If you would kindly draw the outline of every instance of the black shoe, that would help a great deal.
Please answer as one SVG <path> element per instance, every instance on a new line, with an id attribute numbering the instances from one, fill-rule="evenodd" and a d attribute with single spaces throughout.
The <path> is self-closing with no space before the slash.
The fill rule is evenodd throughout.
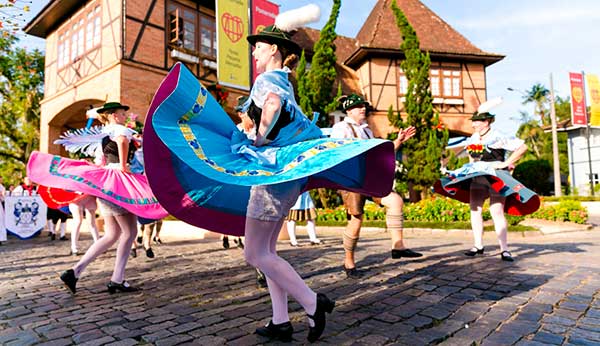
<path id="1" fill-rule="evenodd" d="M 75 251 L 71 250 L 70 253 L 70 255 L 74 256 L 78 256 L 80 255 L 78 251 L 76 249 Z"/>
<path id="2" fill-rule="evenodd" d="M 146 255 L 149 258 L 154 258 L 155 256 L 153 252 L 152 248 L 147 248 L 149 249 L 145 249 Z"/>
<path id="3" fill-rule="evenodd" d="M 74 294 L 76 293 L 76 284 L 78 280 L 78 278 L 76 278 L 73 270 L 71 269 L 64 271 L 60 276 L 60 278 L 63 282 L 66 287 Z"/>
<path id="4" fill-rule="evenodd" d="M 154 237 L 153 240 L 156 244 L 157 243 L 162 244 L 162 242 L 160 238 Z"/>
<path id="5" fill-rule="evenodd" d="M 230 247 L 230 246 L 229 242 L 228 237 L 224 237 L 222 241 L 222 245 L 224 249 L 229 249 Z"/>
<path id="6" fill-rule="evenodd" d="M 398 259 L 403 257 L 408 258 L 415 258 L 422 257 L 423 255 L 410 249 L 392 249 L 391 252 L 391 257 L 394 259 Z"/>
<path id="7" fill-rule="evenodd" d="M 126 281 L 122 281 L 124 282 L 120 284 L 110 281 L 107 285 L 108 291 L 111 295 L 112 294 L 118 291 L 121 292 L 133 292 L 140 291 L 140 289 L 136 287 L 130 286 L 128 282 Z"/>
<path id="8" fill-rule="evenodd" d="M 143 239 L 144 238 L 140 236 L 136 238 L 136 240 L 138 244 L 142 244 Z"/>
<path id="9" fill-rule="evenodd" d="M 257 276 L 256 279 L 258 288 L 267 288 L 268 286 L 266 278 L 264 274 L 258 269 L 256 269 Z"/>
<path id="10" fill-rule="evenodd" d="M 136 258 L 137 256 L 137 250 L 135 249 L 131 249 L 130 254 L 132 258 Z"/>
<path id="11" fill-rule="evenodd" d="M 244 245 L 241 238 L 238 237 L 237 239 L 234 239 L 234 243 L 236 244 L 238 248 L 243 249 L 244 249 Z"/>
<path id="12" fill-rule="evenodd" d="M 70 239 L 65 236 L 63 236 L 58 239 L 61 241 L 66 241 Z"/>
<path id="13" fill-rule="evenodd" d="M 293 247 L 300 247 L 299 243 L 297 242 L 290 242 L 290 245 Z"/>
<path id="14" fill-rule="evenodd" d="M 275 324 L 274 325 L 272 321 L 268 321 L 270 322 L 264 327 L 257 328 L 255 331 L 256 334 L 273 339 L 277 339 L 281 341 L 288 342 L 292 341 L 293 328 L 290 322 L 286 322 L 279 324 Z"/>
<path id="15" fill-rule="evenodd" d="M 501 254 L 501 259 L 504 261 L 513 262 L 514 260 L 509 251 L 503 251 Z"/>
<path id="16" fill-rule="evenodd" d="M 56 238 L 56 237 L 54 233 L 53 232 L 50 236 L 50 238 L 53 242 Z"/>
<path id="17" fill-rule="evenodd" d="M 464 253 L 465 255 L 471 257 L 475 256 L 479 254 L 483 254 L 484 252 L 484 248 L 479 249 L 475 247 L 471 248 L 471 249 Z"/>
<path id="18" fill-rule="evenodd" d="M 308 342 L 314 342 L 319 339 L 323 332 L 325 328 L 326 322 L 326 318 L 325 314 L 332 312 L 335 305 L 335 301 L 330 300 L 328 297 L 321 293 L 317 293 L 316 312 L 312 315 L 306 315 L 313 320 L 315 327 L 309 327 L 309 332 L 307 338 Z"/>
<path id="19" fill-rule="evenodd" d="M 321 245 L 322 243 L 323 242 L 319 239 L 314 240 L 316 241 L 310 241 L 310 244 L 313 245 Z"/>
<path id="20" fill-rule="evenodd" d="M 352 268 L 348 268 L 344 266 L 343 268 L 347 278 L 354 279 L 358 279 L 362 277 L 363 276 L 361 272 L 356 269 L 356 267 Z"/>

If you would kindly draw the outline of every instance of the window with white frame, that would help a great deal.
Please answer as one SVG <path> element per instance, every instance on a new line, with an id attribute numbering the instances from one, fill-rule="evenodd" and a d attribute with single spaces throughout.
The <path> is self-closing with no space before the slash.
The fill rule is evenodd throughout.
<path id="1" fill-rule="evenodd" d="M 64 32 L 58 35 L 57 50 L 57 65 L 59 69 L 63 68 L 82 57 L 86 53 L 100 46 L 101 40 L 101 6 L 97 6 L 92 9 L 84 13 L 78 18 L 73 18 L 69 23 L 73 23 L 66 28 Z"/>

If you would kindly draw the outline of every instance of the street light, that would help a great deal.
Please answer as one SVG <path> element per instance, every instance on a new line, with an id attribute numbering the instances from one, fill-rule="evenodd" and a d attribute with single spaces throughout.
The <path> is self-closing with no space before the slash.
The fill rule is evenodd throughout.
<path id="1" fill-rule="evenodd" d="M 556 197 L 561 197 L 561 186 L 560 167 L 558 147 L 557 130 L 557 125 L 555 109 L 555 99 L 554 95 L 552 74 L 550 74 L 550 98 L 551 108 L 550 112 L 551 122 L 552 144 L 553 158 L 554 188 L 554 192 Z M 520 90 L 511 87 L 507 87 L 507 91 L 517 91 L 523 95 L 527 95 L 526 93 Z"/>

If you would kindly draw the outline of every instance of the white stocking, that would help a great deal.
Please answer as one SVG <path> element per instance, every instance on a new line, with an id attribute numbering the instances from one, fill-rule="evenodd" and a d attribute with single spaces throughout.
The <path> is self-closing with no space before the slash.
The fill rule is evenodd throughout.
<path id="1" fill-rule="evenodd" d="M 137 230 L 136 223 L 137 219 L 135 215 L 128 213 L 121 215 L 115 216 L 116 222 L 121 230 L 120 234 L 119 243 L 117 247 L 115 263 L 113 274 L 110 280 L 116 283 L 121 283 L 124 281 L 125 269 L 129 256 L 131 248 L 137 234 Z"/>
<path id="2" fill-rule="evenodd" d="M 316 307 L 316 293 L 310 289 L 289 263 L 277 255 L 275 251 L 275 243 L 283 222 L 283 219 L 277 222 L 269 221 L 263 221 L 247 217 L 245 230 L 246 240 L 246 245 L 244 250 L 246 261 L 251 265 L 261 270 L 267 278 L 268 286 L 272 301 L 274 317 L 273 315 L 274 324 L 276 319 L 286 321 L 290 319 L 287 316 L 287 291 L 301 305 L 308 314 L 314 314 Z"/>
<path id="3" fill-rule="evenodd" d="M 73 268 L 76 277 L 79 277 L 83 271 L 92 261 L 105 252 L 118 240 L 121 233 L 118 223 L 116 221 L 114 216 L 105 216 L 104 219 L 105 223 L 104 232 L 104 236 L 102 237 L 89 248 L 81 259 Z"/>
<path id="4" fill-rule="evenodd" d="M 474 246 L 479 249 L 483 248 L 483 220 L 482 211 L 483 203 L 487 195 L 486 189 L 474 187 L 472 184 L 470 192 L 470 205 L 471 223 L 473 232 L 474 242 Z"/>
<path id="5" fill-rule="evenodd" d="M 495 230 L 499 243 L 501 251 L 508 251 L 507 238 L 507 230 L 508 226 L 507 221 L 504 214 L 504 206 L 505 198 L 498 196 L 492 196 L 490 200 L 490 211 L 492 218 L 494 222 Z"/>
<path id="6" fill-rule="evenodd" d="M 291 220 L 287 221 L 287 231 L 289 236 L 290 242 L 290 243 L 295 244 L 297 244 L 297 241 L 295 233 L 296 223 L 294 220 Z"/>

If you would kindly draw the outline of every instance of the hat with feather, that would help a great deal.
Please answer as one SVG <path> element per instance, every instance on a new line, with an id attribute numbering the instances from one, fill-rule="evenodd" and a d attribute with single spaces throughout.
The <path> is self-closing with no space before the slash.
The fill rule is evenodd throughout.
<path id="1" fill-rule="evenodd" d="M 491 120 L 492 123 L 495 118 L 495 114 L 489 113 L 490 109 L 502 103 L 502 97 L 496 97 L 498 98 L 491 99 L 481 104 L 478 108 L 476 112 L 474 112 L 470 120 L 474 121 Z"/>
<path id="2" fill-rule="evenodd" d="M 291 33 L 300 27 L 309 23 L 318 21 L 320 17 L 320 8 L 314 4 L 311 4 L 292 10 L 280 13 L 275 20 L 275 24 L 265 27 L 262 31 L 257 34 L 247 36 L 248 42 L 254 46 L 258 42 L 266 42 L 270 44 L 275 44 L 282 48 L 290 53 L 299 54 L 301 50 L 300 46 L 291 39 Z"/>

